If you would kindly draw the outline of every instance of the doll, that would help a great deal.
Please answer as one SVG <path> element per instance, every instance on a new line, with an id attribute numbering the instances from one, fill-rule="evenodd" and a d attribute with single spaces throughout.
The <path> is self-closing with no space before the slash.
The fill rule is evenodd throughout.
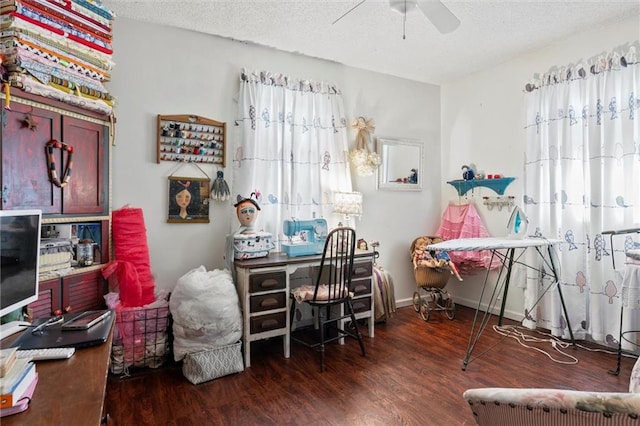
<path id="1" fill-rule="evenodd" d="M 459 281 L 463 281 L 462 277 L 461 277 L 458 269 L 454 262 L 452 261 L 451 260 L 447 252 L 443 251 L 439 251 L 436 253 L 436 257 L 440 260 L 444 260 L 444 261 L 448 266 L 451 272 L 451 274 L 455 275 L 456 277 Z"/>
<path id="2" fill-rule="evenodd" d="M 256 200 L 252 198 L 255 194 L 253 192 L 249 198 L 244 198 L 238 195 L 238 201 L 234 206 L 236 209 L 236 214 L 241 226 L 236 233 L 239 234 L 251 234 L 255 233 L 254 226 L 257 216 L 257 212 L 261 210 Z"/>
<path id="3" fill-rule="evenodd" d="M 427 239 L 421 238 L 416 241 L 416 242 L 412 252 L 414 268 L 416 268 L 419 266 L 437 266 L 428 250 L 426 250 L 429 243 Z"/>

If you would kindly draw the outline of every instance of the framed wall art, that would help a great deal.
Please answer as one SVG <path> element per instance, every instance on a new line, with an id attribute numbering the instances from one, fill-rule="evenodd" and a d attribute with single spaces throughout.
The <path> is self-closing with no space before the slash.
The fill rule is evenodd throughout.
<path id="1" fill-rule="evenodd" d="M 169 195 L 168 218 L 168 223 L 209 223 L 209 198 L 210 178 L 181 177 L 169 176 Z"/>
<path id="2" fill-rule="evenodd" d="M 382 163 L 378 170 L 378 181 L 377 185 L 378 189 L 401 191 L 422 191 L 423 185 L 423 174 L 424 170 L 423 163 L 424 156 L 423 151 L 424 142 L 420 140 L 389 138 L 377 138 L 377 149 Z"/>

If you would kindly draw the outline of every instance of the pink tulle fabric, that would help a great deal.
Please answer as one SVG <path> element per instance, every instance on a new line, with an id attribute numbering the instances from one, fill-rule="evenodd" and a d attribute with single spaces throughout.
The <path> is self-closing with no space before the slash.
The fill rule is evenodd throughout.
<path id="1" fill-rule="evenodd" d="M 484 238 L 490 236 L 474 204 L 470 203 L 469 204 L 459 205 L 449 204 L 442 216 L 441 223 L 435 234 L 444 240 L 449 240 L 465 238 Z M 462 273 L 470 273 L 487 268 L 492 269 L 499 267 L 500 263 L 499 259 L 494 258 L 492 263 L 490 250 L 482 250 L 480 251 L 452 251 L 448 253 L 451 259 L 456 265 Z"/>

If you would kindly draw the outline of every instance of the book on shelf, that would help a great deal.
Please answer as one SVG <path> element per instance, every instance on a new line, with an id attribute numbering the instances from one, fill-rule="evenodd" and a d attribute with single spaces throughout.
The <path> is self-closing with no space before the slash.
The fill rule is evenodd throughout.
<path id="1" fill-rule="evenodd" d="M 15 347 L 10 348 L 0 349 L 0 378 L 3 378 L 11 369 L 15 363 L 17 359 L 17 348 Z"/>
<path id="2" fill-rule="evenodd" d="M 27 359 L 18 359 L 7 375 L 0 379 L 0 409 L 6 408 L 14 406 L 19 399 L 24 395 L 29 386 L 33 381 L 36 374 L 35 364 Z"/>

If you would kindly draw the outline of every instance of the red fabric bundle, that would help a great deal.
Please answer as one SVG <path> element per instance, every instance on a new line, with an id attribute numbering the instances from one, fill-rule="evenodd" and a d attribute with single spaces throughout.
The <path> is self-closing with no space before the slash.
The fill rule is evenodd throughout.
<path id="1" fill-rule="evenodd" d="M 155 282 L 151 273 L 149 252 L 147 243 L 146 230 L 142 209 L 128 208 L 112 211 L 112 220 L 114 253 L 115 261 L 110 263 L 103 271 L 103 275 L 106 279 L 116 271 L 120 297 L 120 301 L 123 307 L 133 307 L 142 306 L 151 303 L 155 300 Z"/>

